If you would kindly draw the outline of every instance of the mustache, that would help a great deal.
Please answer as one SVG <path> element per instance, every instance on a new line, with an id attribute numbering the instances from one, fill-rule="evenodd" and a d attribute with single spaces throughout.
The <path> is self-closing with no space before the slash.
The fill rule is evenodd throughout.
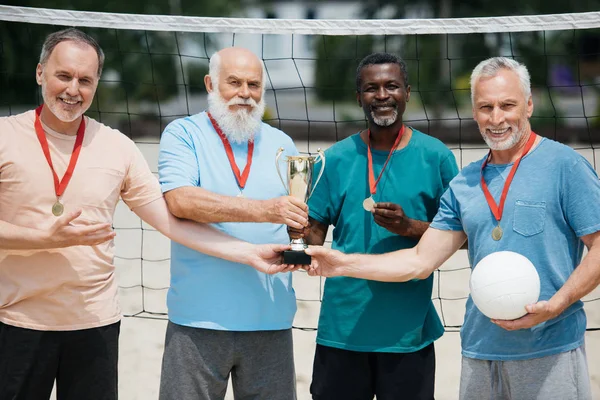
<path id="1" fill-rule="evenodd" d="M 254 99 L 250 98 L 246 99 L 240 98 L 233 98 L 227 102 L 228 107 L 229 106 L 234 105 L 249 105 L 253 107 L 257 107 L 257 103 Z"/>
<path id="2" fill-rule="evenodd" d="M 390 107 L 397 108 L 397 103 L 395 102 L 389 102 L 387 103 L 372 103 L 370 106 L 371 109 L 383 107 Z"/>

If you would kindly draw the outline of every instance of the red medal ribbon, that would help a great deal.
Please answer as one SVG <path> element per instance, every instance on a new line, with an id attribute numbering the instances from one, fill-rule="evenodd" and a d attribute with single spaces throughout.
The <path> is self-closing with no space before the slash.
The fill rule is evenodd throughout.
<path id="1" fill-rule="evenodd" d="M 219 126 L 210 113 L 207 114 L 215 130 L 221 139 L 223 143 L 230 164 L 238 185 L 240 189 L 244 188 L 249 175 L 252 162 L 253 153 L 254 147 L 254 142 L 249 140 L 248 147 L 247 162 L 245 167 L 241 175 L 235 159 L 232 148 L 227 138 Z"/>
<path id="2" fill-rule="evenodd" d="M 63 194 L 71 178 L 80 153 L 84 137 L 85 127 L 84 117 L 82 115 L 82 119 L 78 129 L 73 151 L 71 155 L 69 163 L 63 178 L 59 181 L 57 174 L 54 169 L 50 153 L 47 139 L 40 120 L 40 115 L 43 108 L 43 104 L 35 110 L 36 116 L 34 125 L 38 139 L 41 145 L 43 152 L 53 174 L 55 193 L 58 199 Z"/>
<path id="3" fill-rule="evenodd" d="M 532 131 L 524 149 L 520 157 L 515 162 L 512 167 L 502 191 L 499 207 L 495 202 L 484 179 L 483 171 L 489 160 L 491 155 L 491 149 L 482 165 L 481 170 L 481 186 L 490 209 L 499 224 L 502 217 L 503 210 L 508 191 L 517 169 L 522 159 L 530 150 L 536 138 L 536 134 Z"/>
<path id="4" fill-rule="evenodd" d="M 376 181 L 374 176 L 372 156 L 370 144 L 370 130 L 368 130 L 367 135 L 368 159 L 368 163 L 369 181 L 370 191 L 371 195 L 375 195 L 377 186 L 388 163 L 390 159 L 392 154 L 400 142 L 405 130 L 404 124 L 399 131 L 396 139 L 389 153 L 385 163 Z"/>

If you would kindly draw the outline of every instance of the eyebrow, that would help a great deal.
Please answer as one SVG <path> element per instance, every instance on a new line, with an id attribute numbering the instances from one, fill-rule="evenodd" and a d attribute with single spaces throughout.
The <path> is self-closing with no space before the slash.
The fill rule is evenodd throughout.
<path id="1" fill-rule="evenodd" d="M 60 69 L 56 71 L 55 74 L 63 74 L 71 76 L 74 75 L 69 71 Z M 93 78 L 92 76 L 84 75 L 82 76 L 80 76 L 79 79 L 88 79 L 93 80 Z"/>

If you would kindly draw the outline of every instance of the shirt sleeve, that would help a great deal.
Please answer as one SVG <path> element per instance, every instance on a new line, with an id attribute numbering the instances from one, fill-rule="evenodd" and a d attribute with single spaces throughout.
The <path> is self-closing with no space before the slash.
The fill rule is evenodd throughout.
<path id="1" fill-rule="evenodd" d="M 328 178 L 327 169 L 325 169 L 319 182 L 313 188 L 313 192 L 308 202 L 309 210 L 309 217 L 310 217 L 327 226 L 331 224 L 333 209 L 331 202 L 329 179 Z M 322 161 L 320 161 L 314 165 L 315 181 L 322 168 Z"/>
<path id="2" fill-rule="evenodd" d="M 568 223 L 578 237 L 581 237 L 596 232 L 600 230 L 600 207 L 594 206 L 600 204 L 600 182 L 596 173 L 593 168 L 585 158 L 579 157 L 577 161 L 563 177 L 561 195 L 561 207 Z"/>
<path id="3" fill-rule="evenodd" d="M 454 154 L 450 151 L 448 155 L 442 162 L 440 169 L 443 187 L 444 191 L 448 188 L 451 181 L 458 173 L 459 171 L 456 160 Z"/>
<path id="4" fill-rule="evenodd" d="M 131 140 L 127 143 L 130 146 L 131 160 L 127 173 L 125 177 L 121 192 L 121 198 L 128 206 L 131 209 L 145 205 L 162 197 L 162 194 L 158 180 L 151 171 L 146 160 L 138 147 Z"/>
<path id="5" fill-rule="evenodd" d="M 462 224 L 460 216 L 460 211 L 458 203 L 451 187 L 446 190 L 440 201 L 440 206 L 436 215 L 430 225 L 430 227 L 441 230 L 460 231 L 464 230 Z"/>
<path id="6" fill-rule="evenodd" d="M 200 182 L 199 167 L 193 138 L 186 128 L 184 124 L 179 121 L 174 121 L 166 127 L 161 137 L 158 164 L 159 179 L 162 191 L 167 192 L 176 188 L 187 186 L 200 186 Z"/>

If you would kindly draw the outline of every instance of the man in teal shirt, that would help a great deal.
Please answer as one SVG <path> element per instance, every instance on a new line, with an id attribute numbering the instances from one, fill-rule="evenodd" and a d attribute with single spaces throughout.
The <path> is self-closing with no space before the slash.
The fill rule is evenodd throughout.
<path id="1" fill-rule="evenodd" d="M 292 237 L 304 236 L 309 244 L 323 245 L 329 225 L 334 225 L 332 247 L 347 253 L 366 253 L 377 254 L 415 246 L 435 215 L 442 195 L 458 171 L 454 155 L 442 142 L 403 124 L 403 114 L 410 97 L 406 64 L 398 56 L 379 52 L 363 59 L 357 69 L 357 100 L 367 118 L 369 128 L 339 142 L 326 151 L 327 167 L 309 202 L 310 227 L 301 231 L 289 230 Z M 395 399 L 433 399 L 435 363 L 433 343 L 445 331 L 431 301 L 433 275 L 426 279 L 402 283 L 388 283 L 343 277 L 327 278 L 319 321 L 311 391 L 314 400 L 371 400 L 376 395 L 378 400 Z"/>

